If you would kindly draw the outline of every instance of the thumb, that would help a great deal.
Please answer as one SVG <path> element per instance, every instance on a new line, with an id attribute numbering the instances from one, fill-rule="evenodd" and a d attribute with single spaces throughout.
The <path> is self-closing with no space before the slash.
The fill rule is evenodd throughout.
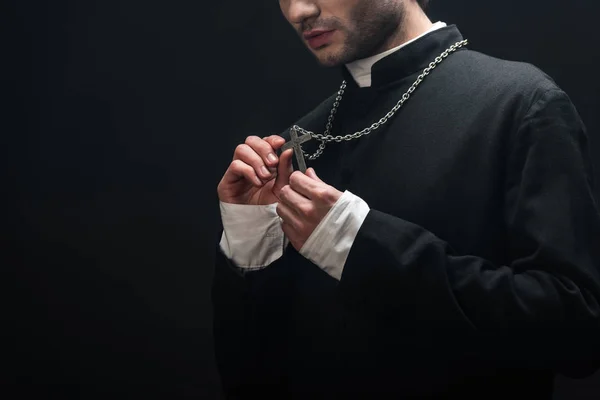
<path id="1" fill-rule="evenodd" d="M 290 176 L 293 172 L 292 157 L 293 153 L 293 149 L 288 149 L 281 154 L 279 160 L 277 175 L 274 185 L 273 190 L 275 195 L 279 198 L 279 191 L 285 186 L 289 184 L 289 180 Z"/>
<path id="2" fill-rule="evenodd" d="M 324 183 L 317 175 L 314 169 L 311 167 L 312 168 L 308 168 L 306 172 L 306 175 L 322 183 Z"/>

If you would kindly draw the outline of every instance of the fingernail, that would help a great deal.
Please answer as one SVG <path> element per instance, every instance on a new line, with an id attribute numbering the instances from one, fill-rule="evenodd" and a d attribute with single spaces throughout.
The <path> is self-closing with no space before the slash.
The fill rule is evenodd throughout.
<path id="1" fill-rule="evenodd" d="M 261 169 L 261 171 L 264 175 L 269 176 L 271 175 L 270 171 L 264 166 L 262 166 Z"/>
<path id="2" fill-rule="evenodd" d="M 272 153 L 268 154 L 267 158 L 269 162 L 275 162 L 277 161 L 277 157 Z"/>

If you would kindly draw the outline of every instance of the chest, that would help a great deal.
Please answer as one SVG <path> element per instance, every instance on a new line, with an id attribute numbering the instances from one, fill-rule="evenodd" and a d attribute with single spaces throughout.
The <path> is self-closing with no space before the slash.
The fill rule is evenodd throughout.
<path id="1" fill-rule="evenodd" d="M 451 242 L 465 252 L 481 244 L 479 232 L 492 225 L 496 229 L 501 229 L 504 179 L 504 141 L 506 125 L 502 123 L 501 116 L 484 107 L 466 111 L 455 109 L 453 99 L 436 98 L 434 93 L 423 93 L 406 102 L 390 119 L 365 135 L 353 140 L 329 143 L 321 156 L 307 165 L 314 167 L 324 181 L 342 191 L 348 190 L 365 200 L 371 208 L 418 224 Z M 395 90 L 383 93 L 371 92 L 366 95 L 348 99 L 340 108 L 333 122 L 332 135 L 344 135 L 361 131 L 380 121 L 397 103 L 403 92 Z M 315 131 L 322 132 L 326 121 L 315 121 Z M 447 107 L 429 106 L 448 103 Z M 312 142 L 311 149 L 317 144 Z"/>

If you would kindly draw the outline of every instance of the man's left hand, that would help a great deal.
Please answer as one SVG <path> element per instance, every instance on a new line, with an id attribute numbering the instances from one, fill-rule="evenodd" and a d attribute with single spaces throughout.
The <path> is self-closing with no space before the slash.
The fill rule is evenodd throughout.
<path id="1" fill-rule="evenodd" d="M 289 178 L 289 185 L 284 186 L 279 193 L 279 202 L 276 211 L 283 221 L 282 225 L 283 231 L 294 248 L 299 252 L 310 236 L 335 204 L 343 194 L 332 186 L 326 184 L 318 177 L 313 169 L 309 168 L 305 174 L 298 171 L 292 173 Z"/>

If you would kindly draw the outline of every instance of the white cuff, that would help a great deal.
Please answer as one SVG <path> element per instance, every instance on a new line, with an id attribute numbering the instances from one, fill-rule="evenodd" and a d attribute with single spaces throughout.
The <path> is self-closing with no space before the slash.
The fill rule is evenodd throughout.
<path id="1" fill-rule="evenodd" d="M 343 269 L 355 239 L 370 209 L 366 202 L 349 191 L 346 191 L 317 227 L 301 249 L 300 254 L 311 261 L 337 280 L 341 280 Z"/>
<path id="2" fill-rule="evenodd" d="M 220 247 L 224 254 L 235 263 L 238 267 L 252 270 L 261 269 L 269 265 L 281 257 L 287 243 L 281 225 L 281 221 L 276 212 L 277 203 L 262 206 L 231 204 L 220 202 L 221 215 L 223 226 L 223 232 L 220 243 Z"/>

